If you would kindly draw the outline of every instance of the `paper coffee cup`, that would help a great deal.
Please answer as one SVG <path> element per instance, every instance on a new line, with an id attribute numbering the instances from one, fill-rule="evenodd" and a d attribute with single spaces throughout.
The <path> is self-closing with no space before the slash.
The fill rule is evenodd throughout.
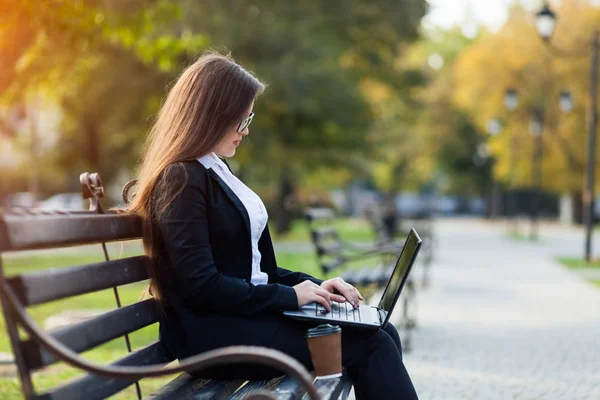
<path id="1" fill-rule="evenodd" d="M 306 337 L 316 376 L 320 379 L 335 378 L 342 376 L 341 328 L 338 326 L 333 326 L 329 324 L 324 324 L 307 330 Z"/>

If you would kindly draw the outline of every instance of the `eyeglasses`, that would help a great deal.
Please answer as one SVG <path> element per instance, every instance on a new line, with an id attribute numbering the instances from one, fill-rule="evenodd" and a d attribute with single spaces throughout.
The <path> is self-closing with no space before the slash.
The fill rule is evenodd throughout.
<path id="1" fill-rule="evenodd" d="M 244 131 L 250 124 L 255 114 L 252 111 L 249 116 L 243 119 L 240 123 L 237 129 L 237 132 L 240 133 Z"/>

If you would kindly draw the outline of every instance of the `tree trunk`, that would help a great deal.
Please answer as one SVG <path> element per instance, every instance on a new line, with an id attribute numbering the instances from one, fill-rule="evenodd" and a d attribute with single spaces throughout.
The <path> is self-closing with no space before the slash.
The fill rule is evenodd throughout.
<path id="1" fill-rule="evenodd" d="M 583 196 L 582 191 L 574 191 L 571 193 L 572 199 L 572 205 L 573 209 L 572 213 L 573 217 L 573 222 L 577 224 L 583 224 Z"/>
<path id="2" fill-rule="evenodd" d="M 276 232 L 279 234 L 285 233 L 290 231 L 291 225 L 293 218 L 293 209 L 291 209 L 291 204 L 293 204 L 293 198 L 295 195 L 295 188 L 292 182 L 290 167 L 284 167 L 280 178 L 279 187 L 279 191 L 276 206 Z"/>

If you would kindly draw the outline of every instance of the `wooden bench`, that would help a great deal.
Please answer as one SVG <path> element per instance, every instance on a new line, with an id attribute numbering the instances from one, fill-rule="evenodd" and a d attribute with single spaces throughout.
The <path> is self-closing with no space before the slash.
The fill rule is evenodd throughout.
<path id="1" fill-rule="evenodd" d="M 395 214 L 391 216 L 387 213 L 384 217 L 383 207 L 371 207 L 366 214 L 366 216 L 375 231 L 378 243 L 383 246 L 387 244 L 396 244 L 405 239 L 411 228 L 416 229 L 423 240 L 423 245 L 420 256 L 422 271 L 421 287 L 427 288 L 430 283 L 430 271 L 432 262 L 434 257 L 435 239 L 433 229 L 433 217 L 431 212 L 423 212 L 410 217 L 403 218 Z"/>
<path id="2" fill-rule="evenodd" d="M 138 217 L 101 209 L 98 199 L 104 194 L 97 174 L 85 174 L 81 179 L 85 198 L 91 198 L 92 210 L 85 212 L 54 212 L 30 210 L 0 213 L 0 298 L 7 329 L 14 355 L 24 397 L 28 399 L 104 399 L 136 383 L 142 378 L 181 373 L 148 399 L 296 399 L 306 395 L 310 399 L 346 398 L 351 388 L 351 382 L 345 373 L 340 379 L 317 380 L 296 360 L 276 350 L 261 347 L 235 346 L 215 350 L 171 364 L 174 358 L 158 340 L 140 349 L 131 350 L 127 334 L 158 322 L 160 314 L 157 304 L 152 298 L 112 310 L 87 320 L 46 333 L 29 315 L 28 307 L 87 293 L 112 288 L 117 296 L 119 286 L 148 279 L 147 266 L 150 260 L 144 255 L 109 261 L 105 242 L 141 239 L 141 221 Z M 5 277 L 2 265 L 2 255 L 6 252 L 51 249 L 99 243 L 107 261 L 80 266 L 58 268 Z M 206 368 L 231 363 L 251 363 L 267 365 L 282 370 L 282 377 L 261 381 L 193 379 L 186 371 L 200 371 Z M 32 374 L 60 361 L 65 362 L 82 370 L 88 374 L 41 393 L 36 392 L 32 379 Z M 130 354 L 108 365 L 100 365 L 83 358 L 78 354 L 124 335 Z M 24 338 L 19 335 L 19 327 L 29 336 Z M 138 385 L 138 398 L 143 397 Z"/>
<path id="3" fill-rule="evenodd" d="M 402 249 L 402 244 L 396 243 L 389 240 L 380 240 L 371 244 L 357 244 L 342 239 L 335 224 L 336 216 L 335 212 L 329 208 L 307 208 L 305 212 L 305 217 L 321 270 L 324 274 L 337 273 L 347 282 L 362 289 L 366 289 L 368 295 L 377 290 L 385 287 L 392 272 L 396 261 Z M 411 347 L 411 336 L 410 332 L 416 325 L 416 286 L 413 278 L 409 275 L 402 293 L 400 303 L 402 307 L 402 317 L 399 328 L 404 331 L 403 348 L 408 351 Z M 359 268 L 348 268 L 349 263 L 372 258 L 380 258 L 378 265 Z"/>

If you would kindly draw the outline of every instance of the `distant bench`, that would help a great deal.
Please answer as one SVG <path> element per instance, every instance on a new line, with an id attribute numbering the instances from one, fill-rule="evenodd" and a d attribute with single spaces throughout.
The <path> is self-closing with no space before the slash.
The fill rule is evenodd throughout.
<path id="1" fill-rule="evenodd" d="M 0 294 L 6 326 L 14 353 L 23 393 L 26 399 L 83 399 L 88 400 L 103 399 L 121 391 L 145 377 L 154 377 L 177 373 L 181 374 L 147 399 L 166 399 L 220 398 L 243 399 L 298 399 L 305 395 L 312 399 L 346 398 L 351 388 L 351 382 L 346 374 L 337 379 L 315 380 L 303 366 L 294 359 L 276 350 L 261 347 L 237 346 L 222 348 L 179 361 L 178 365 L 165 366 L 175 360 L 161 342 L 156 341 L 140 349 L 131 351 L 127 334 L 158 322 L 160 314 L 156 301 L 151 298 L 104 313 L 91 319 L 49 332 L 42 330 L 28 314 L 27 307 L 148 279 L 147 266 L 150 261 L 145 255 L 110 261 L 105 246 L 106 242 L 141 239 L 141 220 L 135 216 L 102 210 L 98 201 L 103 194 L 103 189 L 98 175 L 85 173 L 81 177 L 84 197 L 92 200 L 92 210 L 88 212 L 54 212 L 30 210 L 0 214 Z M 102 244 L 107 261 L 86 265 L 46 270 L 6 277 L 2 267 L 2 253 L 15 251 L 60 248 L 95 243 Z M 282 371 L 282 377 L 262 381 L 193 379 L 186 371 L 199 370 L 219 365 L 248 362 L 271 366 Z M 89 373 L 40 394 L 34 389 L 31 374 L 59 361 L 63 361 Z M 78 354 L 124 335 L 130 354 L 108 365 L 100 365 L 86 360 Z M 28 334 L 28 338 L 20 339 L 18 331 L 20 325 Z M 138 398 L 142 394 L 138 386 Z"/>
<path id="2" fill-rule="evenodd" d="M 373 289 L 382 289 L 386 285 L 395 265 L 397 259 L 402 249 L 402 245 L 386 240 L 379 240 L 373 243 L 359 244 L 343 240 L 336 226 L 336 214 L 331 208 L 307 208 L 304 213 L 321 271 L 325 274 L 335 273 L 340 276 L 347 282 L 360 288 Z M 400 326 L 406 332 L 403 344 L 406 350 L 410 350 L 411 346 L 410 330 L 416 326 L 416 286 L 413 278 L 410 274 L 402 293 L 402 318 Z M 349 263 L 373 258 L 381 260 L 377 265 L 358 268 L 350 268 Z"/>
<path id="3" fill-rule="evenodd" d="M 382 207 L 376 206 L 371 208 L 365 213 L 375 232 L 377 237 L 377 242 L 383 245 L 386 244 L 396 243 L 405 239 L 411 228 L 416 229 L 423 240 L 423 246 L 419 258 L 423 267 L 423 271 L 421 285 L 424 289 L 430 285 L 430 268 L 434 257 L 435 243 L 435 239 L 433 225 L 433 216 L 431 211 L 426 211 L 410 216 L 403 217 L 395 214 L 391 217 L 388 215 L 384 217 Z"/>

